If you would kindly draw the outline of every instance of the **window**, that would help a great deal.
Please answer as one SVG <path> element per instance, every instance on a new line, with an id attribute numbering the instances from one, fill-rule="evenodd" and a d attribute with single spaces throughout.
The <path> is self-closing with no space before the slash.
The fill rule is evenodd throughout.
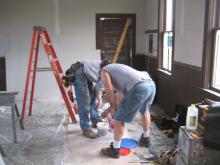
<path id="1" fill-rule="evenodd" d="M 159 57 L 160 55 L 159 62 L 160 66 L 159 67 L 167 71 L 171 72 L 172 67 L 173 53 L 174 40 L 173 39 L 174 35 L 173 31 L 174 27 L 174 1 L 176 0 L 160 0 L 160 4 L 159 17 L 160 15 L 159 24 L 160 33 L 159 38 Z"/>
<path id="2" fill-rule="evenodd" d="M 163 56 L 162 60 L 163 58 L 162 67 L 163 69 L 171 71 L 172 59 L 172 53 L 173 55 L 172 46 L 172 41 L 173 33 L 171 32 L 164 32 L 163 48 Z"/>
<path id="3" fill-rule="evenodd" d="M 211 84 L 212 82 L 212 87 L 217 89 L 220 90 L 220 29 L 219 29 L 217 30 L 216 30 L 215 34 L 214 49 L 213 67 L 212 70 L 212 77 Z"/>
<path id="4" fill-rule="evenodd" d="M 204 77 L 204 87 L 213 90 L 217 92 L 220 92 L 220 10 L 220 1 L 218 0 L 210 0 L 206 2 L 206 11 L 205 32 L 205 36 L 204 45 L 205 43 L 204 50 L 203 63 Z"/>
<path id="5" fill-rule="evenodd" d="M 154 29 L 156 30 L 148 30 L 144 33 L 146 33 L 146 39 L 147 43 L 146 50 L 147 55 L 153 56 L 157 56 L 157 45 L 158 41 L 157 43 L 158 37 L 158 30 Z"/>

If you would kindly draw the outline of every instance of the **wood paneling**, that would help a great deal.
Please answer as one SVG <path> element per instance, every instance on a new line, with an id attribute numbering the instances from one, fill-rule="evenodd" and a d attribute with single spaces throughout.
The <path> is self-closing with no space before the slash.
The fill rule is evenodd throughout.
<path id="1" fill-rule="evenodd" d="M 0 91 L 5 91 L 6 89 L 6 76 L 5 61 L 5 57 L 0 57 Z"/>
<path id="2" fill-rule="evenodd" d="M 157 101 L 161 108 L 165 110 L 166 113 L 172 115 L 173 109 L 173 98 L 172 100 L 174 93 L 173 95 L 172 82 L 172 78 L 171 76 L 164 73 L 160 71 L 158 71 L 158 79 L 156 83 L 157 83 Z"/>
<path id="3" fill-rule="evenodd" d="M 137 57 L 135 65 L 137 69 L 140 66 L 143 71 L 143 66 L 153 78 L 156 84 L 157 90 L 156 94 L 155 101 L 161 108 L 165 110 L 165 113 L 171 116 L 175 116 L 175 109 L 176 105 L 182 105 L 186 107 L 193 103 L 198 103 L 202 101 L 206 98 L 217 101 L 220 101 L 220 97 L 207 92 L 202 89 L 204 83 L 202 70 L 201 68 L 177 62 L 174 62 L 172 66 L 172 74 L 170 75 L 158 70 L 158 58 L 151 56 L 146 56 L 142 55 Z M 140 64 L 138 67 L 138 63 Z"/>
<path id="4" fill-rule="evenodd" d="M 173 86 L 173 102 L 174 106 L 178 103 L 182 104 L 186 106 L 190 105 L 191 103 L 195 103 L 200 102 L 199 96 L 199 92 L 200 88 L 198 87 L 202 87 L 202 82 L 203 84 L 202 77 L 202 72 L 201 68 L 196 67 L 188 65 L 175 62 L 173 64 L 173 72 L 172 76 Z"/>
<path id="5" fill-rule="evenodd" d="M 158 70 L 157 68 L 158 64 L 157 62 L 157 58 L 148 56 L 148 58 L 147 56 L 148 71 L 152 76 L 156 83 L 157 87 L 157 91 L 156 100 L 159 106 L 164 109 L 167 114 L 173 116 L 175 115 L 175 108 L 176 104 L 181 104 L 187 106 L 191 104 L 192 103 L 196 103 L 201 101 L 206 96 L 202 96 L 201 89 L 203 83 L 202 76 L 202 72 L 201 68 L 196 67 L 185 64 L 174 62 L 172 68 L 172 74 L 170 75 L 167 74 Z M 210 95 L 206 95 L 208 98 L 209 96 Z"/>
<path id="6" fill-rule="evenodd" d="M 132 59 L 132 67 L 136 69 L 137 70 L 142 71 L 146 71 L 147 69 L 147 60 L 146 62 L 147 58 L 146 60 L 146 55 L 142 54 L 136 54 Z"/>

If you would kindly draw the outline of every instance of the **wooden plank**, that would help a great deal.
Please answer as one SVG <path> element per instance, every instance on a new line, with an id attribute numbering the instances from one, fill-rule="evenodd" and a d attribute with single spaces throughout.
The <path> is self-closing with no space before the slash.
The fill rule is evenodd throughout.
<path id="1" fill-rule="evenodd" d="M 113 57 L 112 63 L 116 63 L 121 49 L 125 39 L 129 26 L 131 22 L 130 18 L 129 20 L 128 18 L 127 20 L 124 27 L 123 31 L 121 35 L 121 37 L 118 44 L 117 48 Z"/>

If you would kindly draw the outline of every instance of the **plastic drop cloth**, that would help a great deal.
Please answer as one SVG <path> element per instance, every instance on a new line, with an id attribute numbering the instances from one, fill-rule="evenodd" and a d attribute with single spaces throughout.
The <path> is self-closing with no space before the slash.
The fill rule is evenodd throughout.
<path id="1" fill-rule="evenodd" d="M 10 107 L 1 107 L 0 116 L 0 143 L 6 155 L 3 159 L 6 165 L 62 165 L 64 160 L 68 153 L 67 148 L 65 141 L 66 134 L 66 130 L 63 125 L 68 121 L 67 111 L 64 103 L 60 102 L 50 101 L 35 101 L 33 104 L 33 112 L 32 116 L 26 115 L 24 125 L 25 129 L 23 130 L 20 129 L 18 121 L 16 121 L 16 126 L 18 143 L 14 144 L 13 141 L 12 124 L 11 115 L 11 111 Z M 22 102 L 18 102 L 19 111 L 21 111 Z M 26 108 L 26 114 L 28 114 L 28 108 Z"/>

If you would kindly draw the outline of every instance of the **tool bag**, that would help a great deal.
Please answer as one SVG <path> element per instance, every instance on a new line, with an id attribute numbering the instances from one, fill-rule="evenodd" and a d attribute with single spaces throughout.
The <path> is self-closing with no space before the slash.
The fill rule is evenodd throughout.
<path id="1" fill-rule="evenodd" d="M 77 63 L 72 64 L 70 68 L 65 72 L 65 75 L 68 77 L 73 77 L 76 71 L 82 66 L 84 65 L 79 62 L 75 62 Z"/>
<path id="2" fill-rule="evenodd" d="M 65 72 L 65 76 L 63 76 L 64 81 L 65 79 L 66 85 L 67 86 L 73 84 L 75 80 L 75 73 L 79 68 L 83 66 L 84 65 L 79 62 L 75 62 L 77 63 L 72 64 L 70 68 Z"/>

